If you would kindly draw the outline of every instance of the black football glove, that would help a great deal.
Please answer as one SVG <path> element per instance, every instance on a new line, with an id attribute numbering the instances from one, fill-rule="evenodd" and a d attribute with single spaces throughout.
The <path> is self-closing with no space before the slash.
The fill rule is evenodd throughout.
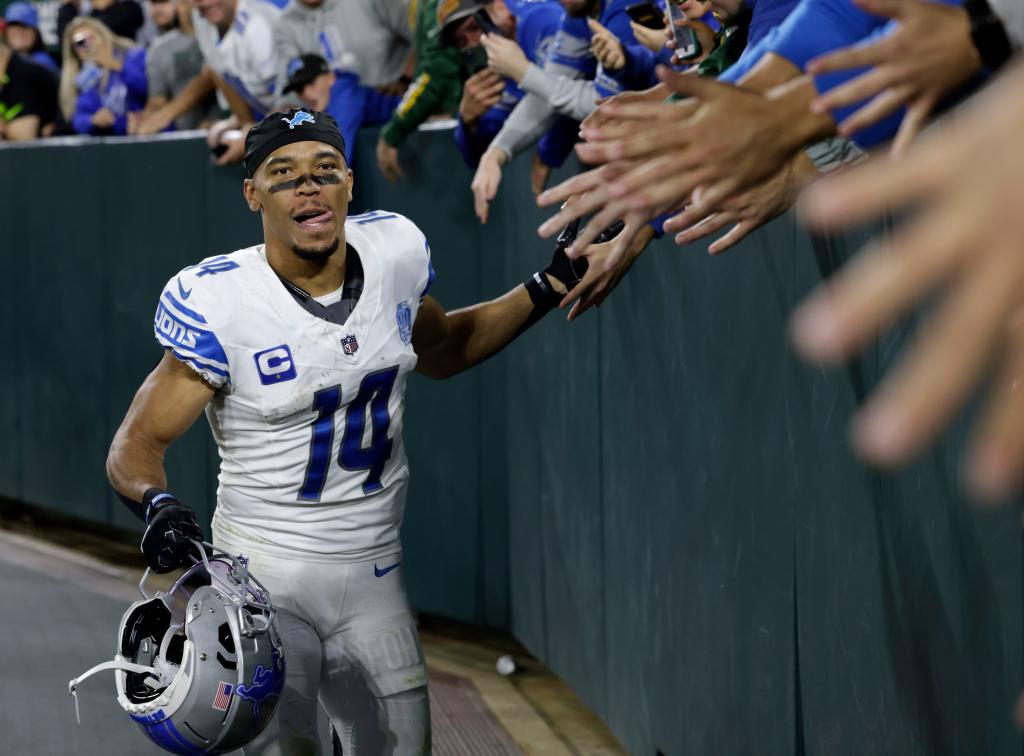
<path id="1" fill-rule="evenodd" d="M 564 253 L 575 239 L 581 225 L 581 219 L 575 219 L 565 226 L 556 239 L 556 245 L 551 261 L 547 267 L 527 279 L 525 285 L 535 306 L 546 311 L 554 308 L 559 304 L 564 295 L 553 288 L 548 281 L 546 274 L 562 283 L 569 292 L 582 280 L 588 269 L 588 260 L 584 257 L 571 259 Z M 601 243 L 609 241 L 620 233 L 624 225 L 622 221 L 618 221 L 600 233 L 593 243 Z"/>
<path id="2" fill-rule="evenodd" d="M 205 540 L 205 536 L 195 517 L 193 510 L 166 492 L 160 492 L 157 503 L 149 505 L 147 509 L 147 526 L 141 542 L 141 550 L 149 566 L 155 573 L 162 574 L 175 570 L 187 563 L 189 555 L 200 556 L 190 539 L 201 542 Z M 151 498 L 147 491 L 147 498 Z"/>

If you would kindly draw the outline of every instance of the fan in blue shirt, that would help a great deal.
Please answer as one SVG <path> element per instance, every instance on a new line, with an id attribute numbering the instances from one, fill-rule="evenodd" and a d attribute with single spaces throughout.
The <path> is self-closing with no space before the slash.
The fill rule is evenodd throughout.
<path id="1" fill-rule="evenodd" d="M 466 84 L 454 139 L 467 165 L 476 166 L 481 156 L 525 93 L 512 78 L 506 77 L 500 79 L 503 84 L 499 94 L 497 82 L 489 89 L 487 101 L 498 99 L 485 111 L 476 118 L 471 100 L 474 81 L 488 82 L 499 79 L 495 73 L 484 74 L 482 66 L 486 66 L 486 57 L 480 41 L 482 34 L 490 32 L 514 38 L 530 62 L 542 68 L 550 53 L 564 13 L 560 4 L 554 0 L 492 0 L 467 14 L 457 12 L 445 17 L 441 30 L 443 43 L 455 45 L 464 52 L 469 70 L 476 72 Z M 556 167 L 563 163 L 576 140 L 576 125 L 565 117 L 559 119 L 539 141 L 537 151 L 540 158 L 547 166 Z"/>

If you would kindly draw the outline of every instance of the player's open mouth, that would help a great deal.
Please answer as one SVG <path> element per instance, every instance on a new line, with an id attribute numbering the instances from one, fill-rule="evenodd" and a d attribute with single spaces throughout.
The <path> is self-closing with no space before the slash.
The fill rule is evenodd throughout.
<path id="1" fill-rule="evenodd" d="M 292 219 L 301 226 L 307 229 L 314 230 L 321 228 L 332 222 L 334 217 L 332 211 L 328 210 L 323 210 L 318 208 L 297 214 Z"/>

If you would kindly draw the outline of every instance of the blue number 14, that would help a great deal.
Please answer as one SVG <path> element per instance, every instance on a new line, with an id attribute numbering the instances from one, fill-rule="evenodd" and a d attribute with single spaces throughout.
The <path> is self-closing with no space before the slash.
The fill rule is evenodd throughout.
<path id="1" fill-rule="evenodd" d="M 387 434 L 390 425 L 389 400 L 398 372 L 398 366 L 365 375 L 355 397 L 347 409 L 338 464 L 349 471 L 367 470 L 368 474 L 362 485 L 364 493 L 369 494 L 382 488 L 381 477 L 385 466 L 391 455 L 393 443 Z M 319 501 L 326 483 L 334 437 L 335 424 L 334 417 L 341 405 L 341 386 L 334 386 L 315 392 L 312 409 L 318 413 L 313 425 L 310 452 L 303 484 L 298 497 L 300 501 Z M 368 447 L 362 446 L 368 408 L 371 422 L 371 437 Z"/>

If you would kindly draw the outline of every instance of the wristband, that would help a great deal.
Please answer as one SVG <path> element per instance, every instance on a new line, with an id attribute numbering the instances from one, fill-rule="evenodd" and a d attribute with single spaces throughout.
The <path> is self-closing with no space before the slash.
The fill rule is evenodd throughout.
<path id="1" fill-rule="evenodd" d="M 144 515 L 144 521 L 149 524 L 151 517 L 160 509 L 172 503 L 181 503 L 176 497 L 168 492 L 156 487 L 147 490 L 144 495 L 142 500 Z"/>
<path id="2" fill-rule="evenodd" d="M 536 272 L 523 283 L 535 308 L 542 310 L 546 312 L 554 308 L 561 301 L 562 295 L 555 291 L 548 281 L 544 272 Z"/>

